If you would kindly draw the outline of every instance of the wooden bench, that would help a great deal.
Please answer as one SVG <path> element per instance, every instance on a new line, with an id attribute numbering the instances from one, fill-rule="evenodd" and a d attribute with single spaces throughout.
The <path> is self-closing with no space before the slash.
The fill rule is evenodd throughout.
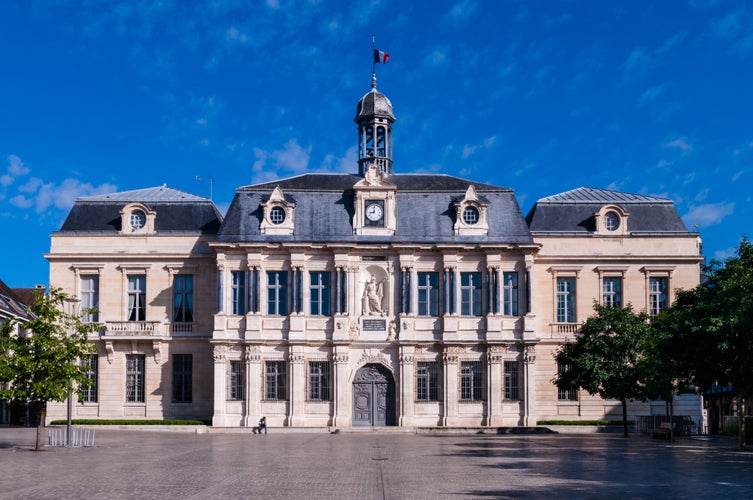
<path id="1" fill-rule="evenodd" d="M 663 439 L 670 439 L 671 435 L 672 424 L 669 422 L 661 422 L 659 428 L 653 428 L 649 429 L 649 433 L 652 438 Z"/>

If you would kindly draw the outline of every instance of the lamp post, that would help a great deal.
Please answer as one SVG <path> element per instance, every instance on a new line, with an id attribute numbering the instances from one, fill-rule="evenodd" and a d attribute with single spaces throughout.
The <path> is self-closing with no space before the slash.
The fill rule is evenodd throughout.
<path id="1" fill-rule="evenodd" d="M 67 410 L 66 437 L 66 447 L 72 447 L 72 404 L 73 406 L 72 397 L 73 397 L 72 390 L 72 383 L 68 387 Z M 67 317 L 66 320 L 66 325 L 69 318 L 75 316 L 78 311 L 78 307 L 81 301 L 76 297 L 67 297 L 64 301 L 64 311 Z M 66 327 L 66 334 L 68 332 Z"/>

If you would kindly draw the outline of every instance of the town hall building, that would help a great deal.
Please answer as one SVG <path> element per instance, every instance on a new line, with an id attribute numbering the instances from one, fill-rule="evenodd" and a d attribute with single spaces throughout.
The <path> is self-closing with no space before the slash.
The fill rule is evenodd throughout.
<path id="1" fill-rule="evenodd" d="M 357 103 L 358 159 L 352 173 L 308 174 L 239 188 L 224 218 L 210 200 L 164 186 L 77 199 L 62 227 L 50 237 L 50 283 L 80 298 L 85 320 L 101 324 L 100 335 L 90 338 L 98 351 L 84 360 L 94 384 L 74 407 L 73 418 L 130 419 L 204 419 L 219 427 L 251 427 L 264 415 L 270 427 L 404 426 L 408 427 L 533 426 L 540 420 L 620 419 L 619 403 L 578 391 L 559 391 L 552 381 L 558 369 L 554 356 L 560 345 L 573 340 L 596 302 L 616 306 L 630 304 L 653 315 L 671 304 L 675 291 L 698 285 L 702 258 L 698 234 L 687 230 L 669 199 L 581 187 L 539 200 L 524 218 L 513 190 L 444 174 L 408 174 L 392 163 L 394 111 L 389 99 L 377 89 L 375 75 L 370 89 Z M 700 417 L 698 398 L 678 396 L 676 413 Z M 630 416 L 664 413 L 664 404 L 631 402 Z M 49 403 L 48 420 L 65 417 L 65 404 Z"/>

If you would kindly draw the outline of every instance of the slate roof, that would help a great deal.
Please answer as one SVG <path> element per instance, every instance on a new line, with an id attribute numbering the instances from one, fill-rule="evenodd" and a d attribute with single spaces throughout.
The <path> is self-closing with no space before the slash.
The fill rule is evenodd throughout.
<path id="1" fill-rule="evenodd" d="M 222 221 L 221 215 L 211 200 L 165 186 L 159 187 L 77 198 L 61 228 L 59 233 L 75 232 L 88 233 L 116 233 L 121 230 L 121 219 L 120 212 L 126 204 L 136 202 L 142 203 L 148 208 L 157 212 L 154 229 L 159 233 L 184 233 L 215 234 L 219 228 Z"/>
<path id="2" fill-rule="evenodd" d="M 263 241 L 427 243 L 438 242 L 518 244 L 534 244 L 512 189 L 479 183 L 443 174 L 395 174 L 386 179 L 396 187 L 397 228 L 394 236 L 381 236 L 353 235 L 354 197 L 353 185 L 364 178 L 354 174 L 305 174 L 290 178 L 238 188 L 219 232 L 219 240 L 225 242 L 259 242 Z M 453 228 L 455 221 L 454 199 L 462 199 L 471 183 L 475 187 L 480 199 L 489 204 L 488 213 L 489 231 L 487 236 L 455 236 Z M 295 201 L 295 230 L 293 235 L 262 235 L 259 230 L 264 211 L 260 205 L 278 185 L 287 198 Z"/>
<path id="3" fill-rule="evenodd" d="M 618 205 L 629 212 L 628 229 L 630 233 L 687 233 L 688 231 L 676 210 L 672 200 L 658 197 L 632 194 L 586 187 L 576 189 L 544 198 L 538 200 L 525 218 L 533 234 L 550 233 L 591 233 L 596 231 L 594 214 L 606 204 Z"/>
<path id="4" fill-rule="evenodd" d="M 14 291 L 9 288 L 1 279 L 0 282 L 0 318 L 31 319 L 25 308 L 29 304 L 24 304 Z"/>

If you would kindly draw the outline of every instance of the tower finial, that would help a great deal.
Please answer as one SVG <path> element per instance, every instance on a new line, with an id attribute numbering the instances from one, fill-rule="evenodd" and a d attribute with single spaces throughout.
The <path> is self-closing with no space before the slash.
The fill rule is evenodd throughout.
<path id="1" fill-rule="evenodd" d="M 376 90 L 377 86 L 377 80 L 376 73 L 374 70 L 372 73 L 372 79 L 371 88 L 375 90 Z"/>

